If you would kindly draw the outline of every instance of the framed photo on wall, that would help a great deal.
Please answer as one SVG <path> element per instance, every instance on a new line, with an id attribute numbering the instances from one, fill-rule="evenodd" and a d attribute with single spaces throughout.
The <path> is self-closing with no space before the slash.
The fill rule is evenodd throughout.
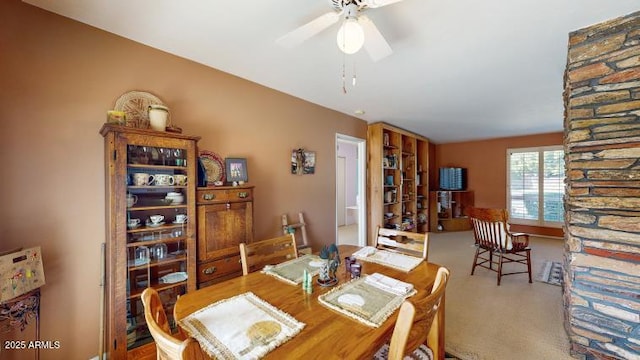
<path id="1" fill-rule="evenodd" d="M 245 158 L 225 158 L 226 182 L 237 182 L 242 181 L 247 182 L 248 178 L 247 163 Z"/>

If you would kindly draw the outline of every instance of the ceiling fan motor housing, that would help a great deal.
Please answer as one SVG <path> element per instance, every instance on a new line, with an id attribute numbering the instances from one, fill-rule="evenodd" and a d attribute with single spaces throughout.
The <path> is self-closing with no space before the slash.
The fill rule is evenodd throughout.
<path id="1" fill-rule="evenodd" d="M 350 5 L 354 5 L 357 6 L 357 10 L 361 10 L 367 6 L 365 1 L 361 0 L 329 0 L 332 7 L 335 11 L 341 12 Z M 354 16 L 357 14 L 353 14 Z"/>

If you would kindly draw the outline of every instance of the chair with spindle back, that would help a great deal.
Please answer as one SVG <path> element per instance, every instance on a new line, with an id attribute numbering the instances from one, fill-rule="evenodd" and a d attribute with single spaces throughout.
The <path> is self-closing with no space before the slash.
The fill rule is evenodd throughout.
<path id="1" fill-rule="evenodd" d="M 262 269 L 266 265 L 273 265 L 299 257 L 298 256 L 295 237 L 292 233 L 278 237 L 264 240 L 247 244 L 240 242 L 240 253 L 243 272 L 243 275 L 247 275 L 251 272 Z"/>
<path id="2" fill-rule="evenodd" d="M 384 249 L 418 257 L 420 257 L 425 260 L 428 260 L 428 250 L 429 248 L 428 233 L 411 232 L 385 228 L 378 226 L 377 230 L 376 245 L 377 249 Z"/>
<path id="3" fill-rule="evenodd" d="M 443 308 L 446 288 L 450 274 L 448 269 L 444 267 L 439 267 L 431 292 L 405 300 L 400 308 L 390 342 L 379 349 L 374 356 L 374 360 L 389 360 L 420 359 L 425 360 L 444 359 L 444 334 L 439 331 L 444 328 Z"/>
<path id="4" fill-rule="evenodd" d="M 477 208 L 469 208 L 469 214 L 473 228 L 476 249 L 471 274 L 473 275 L 477 266 L 485 268 L 492 271 L 497 272 L 497 285 L 500 285 L 502 276 L 517 274 L 528 273 L 529 279 L 529 283 L 532 283 L 531 266 L 531 249 L 529 246 L 529 238 L 527 234 L 521 233 L 512 233 L 509 231 L 508 218 L 508 213 L 506 209 L 499 209 Z M 503 272 L 503 265 L 507 263 L 515 263 L 525 265 L 528 269 L 525 271 Z M 499 259 L 494 260 L 494 255 Z"/>

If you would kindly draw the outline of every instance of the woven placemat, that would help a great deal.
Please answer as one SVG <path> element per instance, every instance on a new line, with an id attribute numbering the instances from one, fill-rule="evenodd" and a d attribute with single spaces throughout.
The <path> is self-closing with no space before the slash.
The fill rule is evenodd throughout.
<path id="1" fill-rule="evenodd" d="M 305 269 L 312 277 L 319 273 L 322 261 L 327 261 L 319 258 L 318 256 L 306 254 L 306 255 L 275 265 L 266 266 L 261 272 L 275 277 L 285 282 L 295 285 L 301 284 L 303 275 Z"/>
<path id="2" fill-rule="evenodd" d="M 419 265 L 424 260 L 421 258 L 386 250 L 377 249 L 369 247 L 373 249 L 368 252 L 354 253 L 353 256 L 360 260 L 370 262 L 376 263 L 402 271 L 409 272 Z"/>
<path id="3" fill-rule="evenodd" d="M 180 321 L 180 326 L 192 337 L 197 340 L 204 351 L 210 356 L 216 359 L 255 359 L 260 358 L 298 334 L 303 329 L 305 325 L 286 313 L 278 309 L 251 292 L 247 292 L 227 299 L 221 300 L 191 314 Z"/>
<path id="4" fill-rule="evenodd" d="M 365 276 L 350 281 L 318 297 L 319 302 L 323 305 L 341 313 L 366 325 L 373 327 L 378 327 L 396 310 L 397 310 L 405 299 L 416 294 L 416 290 L 412 289 L 405 294 L 396 294 L 382 289 L 367 282 Z"/>

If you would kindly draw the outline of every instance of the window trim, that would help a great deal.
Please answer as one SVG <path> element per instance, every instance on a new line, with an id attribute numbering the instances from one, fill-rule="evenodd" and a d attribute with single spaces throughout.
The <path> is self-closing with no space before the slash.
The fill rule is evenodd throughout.
<path id="1" fill-rule="evenodd" d="M 511 162 L 510 156 L 514 153 L 533 152 L 537 152 L 540 160 L 543 160 L 545 151 L 554 151 L 561 150 L 564 152 L 564 145 L 551 145 L 549 146 L 544 146 L 521 148 L 507 148 L 506 153 L 506 195 L 507 209 L 510 215 L 512 213 L 511 208 Z M 552 221 L 545 221 L 543 216 L 537 220 L 533 220 L 510 217 L 509 218 L 509 222 L 513 224 L 535 226 L 553 228 L 562 228 L 564 225 L 564 220 L 558 222 Z M 544 176 L 539 175 L 544 173 L 544 161 L 539 161 L 538 168 L 538 188 L 539 204 L 543 204 L 540 198 L 542 190 L 544 189 Z M 563 199 L 564 197 L 564 187 L 563 189 Z"/>

